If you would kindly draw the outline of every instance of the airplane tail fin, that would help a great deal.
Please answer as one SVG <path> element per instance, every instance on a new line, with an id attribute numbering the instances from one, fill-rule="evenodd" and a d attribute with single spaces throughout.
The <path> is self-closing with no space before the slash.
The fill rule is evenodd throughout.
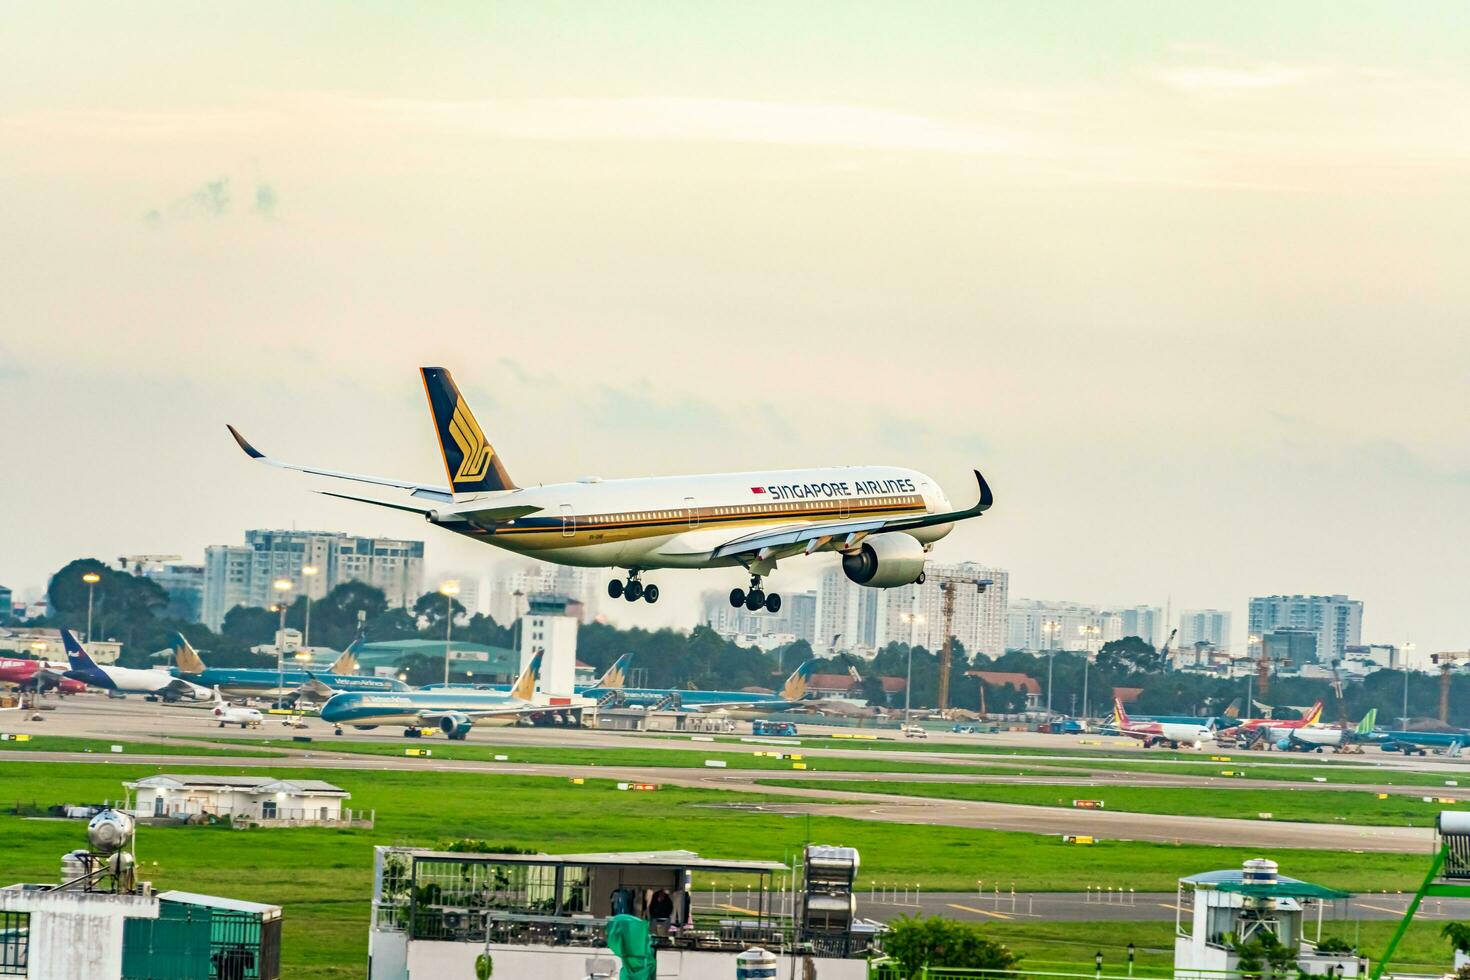
<path id="1" fill-rule="evenodd" d="M 1323 708 L 1323 701 L 1317 700 L 1308 713 L 1305 719 L 1306 725 L 1315 725 L 1319 723 L 1321 719 Z"/>
<path id="2" fill-rule="evenodd" d="M 175 632 L 170 645 L 173 654 L 174 664 L 180 673 L 191 674 L 199 674 L 205 670 L 206 666 L 196 651 L 182 633 Z"/>
<path id="3" fill-rule="evenodd" d="M 1235 697 L 1227 707 L 1223 713 L 1225 717 L 1233 719 L 1240 717 L 1240 699 Z"/>
<path id="4" fill-rule="evenodd" d="M 213 696 L 213 704 L 218 707 L 223 707 L 226 703 L 224 698 L 218 685 L 214 685 L 212 690 Z"/>
<path id="5" fill-rule="evenodd" d="M 596 688 L 604 690 L 622 689 L 626 683 L 626 677 L 633 655 L 632 653 L 625 653 L 617 658 L 614 662 L 593 685 Z"/>
<path id="6" fill-rule="evenodd" d="M 816 666 L 816 659 L 809 659 L 798 666 L 783 685 L 781 692 L 783 698 L 790 701 L 804 700 L 808 693 L 808 681 Z"/>
<path id="7" fill-rule="evenodd" d="M 1120 699 L 1114 698 L 1114 721 L 1117 726 L 1121 728 L 1126 727 L 1130 721 Z"/>
<path id="8" fill-rule="evenodd" d="M 67 629 L 62 629 L 61 634 L 71 670 L 89 679 L 93 678 L 104 679 L 101 670 L 84 648 L 73 632 Z"/>
<path id="9" fill-rule="evenodd" d="M 355 673 L 358 669 L 357 654 L 363 643 L 363 639 L 359 636 L 350 643 L 328 670 L 329 673 L 346 675 Z"/>
<path id="10" fill-rule="evenodd" d="M 423 367 L 421 373 L 452 493 L 473 493 L 517 489 L 474 416 L 447 368 Z"/>
<path id="11" fill-rule="evenodd" d="M 1376 707 L 1368 710 L 1355 728 L 1355 734 L 1362 736 L 1370 735 L 1373 731 L 1376 725 L 1376 716 L 1377 710 Z"/>
<path id="12" fill-rule="evenodd" d="M 510 692 L 511 696 L 528 702 L 533 699 L 540 673 L 542 660 L 542 654 L 538 652 L 532 658 L 524 670 L 520 674 Z"/>

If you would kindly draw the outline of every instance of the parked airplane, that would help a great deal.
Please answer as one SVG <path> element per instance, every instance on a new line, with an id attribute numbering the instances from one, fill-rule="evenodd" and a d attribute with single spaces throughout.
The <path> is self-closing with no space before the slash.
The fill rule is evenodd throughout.
<path id="1" fill-rule="evenodd" d="M 1418 731 L 1404 730 L 1375 732 L 1374 738 L 1384 752 L 1394 751 L 1401 752 L 1405 755 L 1426 755 L 1429 750 L 1452 757 L 1459 757 L 1464 749 L 1470 745 L 1470 731 L 1453 729 L 1448 731 Z"/>
<path id="2" fill-rule="evenodd" d="M 723 711 L 737 717 L 743 717 L 779 711 L 802 704 L 809 704 L 808 682 L 817 661 L 813 659 L 804 662 L 787 678 L 779 692 L 771 694 L 741 691 L 623 688 L 620 699 L 632 706 L 653 707 L 662 705 L 687 711 L 700 712 Z"/>
<path id="3" fill-rule="evenodd" d="M 14 685 L 19 691 L 40 693 L 55 688 L 65 695 L 86 692 L 86 683 L 66 677 L 67 666 L 34 659 L 14 658 L 0 659 L 0 685 Z"/>
<path id="4" fill-rule="evenodd" d="M 242 729 L 259 726 L 263 720 L 263 715 L 260 711 L 254 708 L 231 705 L 225 701 L 218 686 L 213 688 L 214 700 L 212 712 L 213 717 L 218 720 L 220 729 L 228 725 L 239 724 Z"/>
<path id="5" fill-rule="evenodd" d="M 346 692 L 333 695 L 322 707 L 319 717 L 337 726 L 339 734 L 344 725 L 369 730 L 380 725 L 403 724 L 407 735 L 415 734 L 421 728 L 436 727 L 451 739 L 464 739 L 475 724 L 510 725 L 523 718 L 550 712 L 578 715 L 585 708 L 594 706 L 596 702 L 584 697 L 537 694 L 535 684 L 540 669 L 541 655 L 537 654 L 522 672 L 512 690 L 507 693 L 458 688 L 381 693 Z"/>
<path id="6" fill-rule="evenodd" d="M 1338 750 L 1372 738 L 1376 721 L 1377 708 L 1370 708 L 1354 728 L 1349 729 L 1344 726 L 1311 725 L 1279 729 L 1269 729 L 1270 737 L 1278 749 L 1290 751 L 1322 751 L 1325 747 Z"/>
<path id="7" fill-rule="evenodd" d="M 1250 730 L 1257 729 L 1282 730 L 1294 728 L 1301 728 L 1320 724 L 1323 708 L 1323 701 L 1317 700 L 1300 719 L 1287 720 L 1283 719 L 1253 718 L 1237 719 L 1232 729 Z"/>
<path id="8" fill-rule="evenodd" d="M 614 662 L 600 677 L 590 684 L 575 685 L 573 693 L 595 699 L 623 688 L 627 671 L 632 659 L 631 652 L 620 656 Z M 452 688 L 502 692 L 509 692 L 515 685 L 505 684 L 436 683 L 422 686 L 420 691 L 441 690 Z"/>
<path id="9" fill-rule="evenodd" d="M 855 584 L 886 589 L 923 581 L 926 553 L 960 521 L 980 516 L 993 504 L 992 492 L 977 470 L 978 502 L 956 512 L 936 483 L 916 470 L 888 467 L 849 467 L 609 480 L 590 476 L 576 482 L 520 488 L 511 479 L 446 368 L 425 367 L 421 372 L 448 477 L 447 487 L 345 473 L 277 461 L 256 450 L 233 426 L 227 427 L 242 450 L 255 461 L 317 475 L 408 492 L 401 503 L 325 491 L 329 495 L 420 514 L 431 523 L 506 550 L 563 565 L 627 569 L 626 579 L 613 578 L 607 587 L 610 597 L 656 602 L 659 587 L 640 578 L 645 570 L 744 566 L 751 576 L 749 589 L 732 589 L 731 605 L 778 612 L 781 596 L 765 592 L 761 581 L 784 559 L 825 550 L 841 554 L 843 571 Z"/>
<path id="10" fill-rule="evenodd" d="M 1179 748 L 1181 743 L 1192 743 L 1195 748 L 1201 748 L 1203 743 L 1214 741 L 1216 732 L 1210 727 L 1194 723 L 1144 722 L 1130 720 L 1120 700 L 1114 699 L 1114 724 L 1120 734 L 1142 741 L 1145 748 L 1166 744 L 1175 749 Z"/>
<path id="11" fill-rule="evenodd" d="M 70 630 L 62 629 L 61 634 L 71 667 L 64 676 L 104 690 L 157 696 L 168 702 L 184 699 L 204 701 L 212 697 L 209 689 L 160 670 L 138 669 L 97 665 Z"/>
<path id="12" fill-rule="evenodd" d="M 296 694 L 305 686 L 326 696 L 339 691 L 402 691 L 410 689 L 406 683 L 391 677 L 361 676 L 352 673 L 357 665 L 356 654 L 362 643 L 360 639 L 353 642 L 326 671 L 314 672 L 288 663 L 282 670 L 266 668 L 208 668 L 183 634 L 176 633 L 171 643 L 175 664 L 170 674 L 197 684 L 220 688 L 232 694 L 274 697 Z"/>

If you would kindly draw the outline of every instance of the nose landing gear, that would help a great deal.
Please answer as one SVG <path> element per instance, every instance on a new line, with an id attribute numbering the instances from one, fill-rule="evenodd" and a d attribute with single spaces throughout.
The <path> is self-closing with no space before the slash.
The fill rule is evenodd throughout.
<path id="1" fill-rule="evenodd" d="M 607 588 L 608 594 L 612 599 L 623 598 L 630 602 L 637 602 L 640 598 L 651 604 L 657 602 L 659 595 L 658 585 L 650 584 L 645 586 L 639 579 L 639 571 L 635 569 L 629 571 L 626 583 L 617 579 L 610 580 Z"/>
<path id="2" fill-rule="evenodd" d="M 780 610 L 782 602 L 780 595 L 776 593 L 765 593 L 761 587 L 761 576 L 752 576 L 750 588 L 748 591 L 737 588 L 731 590 L 729 600 L 732 607 L 737 608 L 744 606 L 749 612 L 756 612 L 764 608 L 767 612 L 775 613 Z"/>

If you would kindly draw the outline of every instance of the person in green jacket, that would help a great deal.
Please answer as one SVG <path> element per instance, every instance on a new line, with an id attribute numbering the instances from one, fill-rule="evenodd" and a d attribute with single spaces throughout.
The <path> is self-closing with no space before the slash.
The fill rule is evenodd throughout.
<path id="1" fill-rule="evenodd" d="M 655 980 L 655 961 L 648 922 L 640 917 L 629 915 L 616 915 L 610 920 L 606 928 L 607 947 L 623 961 L 619 980 Z"/>

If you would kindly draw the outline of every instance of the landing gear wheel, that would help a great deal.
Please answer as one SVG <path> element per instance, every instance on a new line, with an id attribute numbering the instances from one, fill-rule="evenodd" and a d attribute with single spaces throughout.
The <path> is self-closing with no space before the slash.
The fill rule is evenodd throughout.
<path id="1" fill-rule="evenodd" d="M 780 595 L 772 592 L 765 597 L 764 606 L 765 610 L 769 613 L 775 614 L 780 610 L 782 603 Z"/>
<path id="2" fill-rule="evenodd" d="M 643 588 L 643 599 L 650 604 L 656 603 L 659 597 L 659 590 L 656 584 L 651 584 Z"/>
<path id="3" fill-rule="evenodd" d="M 729 599 L 730 605 L 734 608 L 738 608 L 744 605 L 746 601 L 746 595 L 743 589 L 737 588 L 733 588 L 729 595 Z"/>
<path id="4" fill-rule="evenodd" d="M 624 585 L 622 581 L 618 579 L 609 580 L 607 591 L 610 598 L 616 599 L 621 597 L 624 591 Z"/>
<path id="5" fill-rule="evenodd" d="M 746 597 L 745 605 L 748 611 L 755 612 L 760 610 L 763 606 L 765 602 L 765 596 L 764 591 L 757 587 L 750 590 Z"/>
<path id="6" fill-rule="evenodd" d="M 926 574 L 922 571 L 915 580 L 915 584 L 922 585 L 926 580 Z"/>
<path id="7" fill-rule="evenodd" d="M 628 602 L 636 602 L 644 595 L 644 587 L 641 582 L 635 579 L 628 582 L 624 588 L 623 593 Z"/>

